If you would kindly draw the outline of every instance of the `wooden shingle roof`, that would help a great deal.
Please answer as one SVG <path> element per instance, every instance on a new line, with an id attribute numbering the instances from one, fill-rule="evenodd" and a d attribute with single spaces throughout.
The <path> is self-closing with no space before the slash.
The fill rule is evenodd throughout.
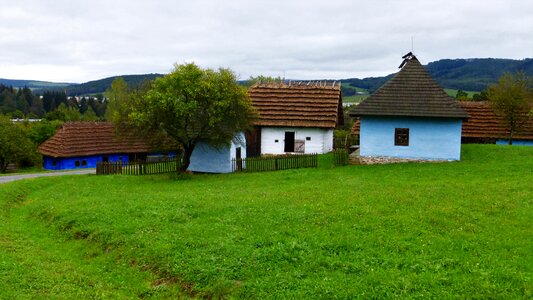
<path id="1" fill-rule="evenodd" d="M 350 115 L 355 116 L 396 116 L 454 118 L 466 118 L 467 114 L 463 111 L 456 101 L 445 93 L 445 92 L 429 74 L 414 55 L 408 54 L 401 70 L 378 90 L 363 101 L 353 109 Z"/>
<path id="2" fill-rule="evenodd" d="M 103 154 L 134 153 L 143 153 L 149 151 L 149 147 L 143 140 L 131 136 L 118 139 L 115 135 L 113 124 L 108 122 L 66 122 L 57 131 L 55 135 L 43 143 L 39 147 L 39 152 L 43 155 L 54 157 L 66 157 L 83 156 Z"/>
<path id="3" fill-rule="evenodd" d="M 257 110 L 259 117 L 253 123 L 257 126 L 298 127 L 308 127 L 335 128 L 338 123 L 342 121 L 342 103 L 340 83 L 316 82 L 295 82 L 291 83 L 279 83 L 257 84 L 253 86 L 249 89 L 249 95 L 252 101 L 253 107 Z"/>
<path id="4" fill-rule="evenodd" d="M 495 113 L 488 102 L 484 101 L 477 102 L 475 101 L 460 101 L 460 106 L 469 114 L 469 118 L 463 122 L 462 131 L 462 136 L 470 138 L 484 138 L 499 139 L 508 137 L 509 132 L 501 116 Z M 533 119 L 530 119 L 521 129 L 513 135 L 513 139 L 522 139 L 533 140 Z"/>

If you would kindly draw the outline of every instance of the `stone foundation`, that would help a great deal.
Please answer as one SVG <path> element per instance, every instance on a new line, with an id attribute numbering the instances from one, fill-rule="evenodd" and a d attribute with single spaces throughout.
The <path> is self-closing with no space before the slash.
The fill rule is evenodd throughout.
<path id="1" fill-rule="evenodd" d="M 367 165 L 374 164 L 382 164 L 405 163 L 425 163 L 432 162 L 430 163 L 446 162 L 450 162 L 447 160 L 436 160 L 420 159 L 398 158 L 393 157 L 375 156 L 366 156 L 362 157 L 357 155 L 350 155 L 349 161 L 353 164 L 363 164 Z"/>

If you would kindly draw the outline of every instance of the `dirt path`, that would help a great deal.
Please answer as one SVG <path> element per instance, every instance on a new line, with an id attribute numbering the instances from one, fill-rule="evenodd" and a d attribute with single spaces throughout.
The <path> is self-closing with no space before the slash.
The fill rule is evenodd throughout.
<path id="1" fill-rule="evenodd" d="M 82 169 L 84 170 L 62 171 L 46 173 L 40 173 L 22 174 L 14 175 L 0 176 L 0 184 L 13 181 L 31 178 L 45 177 L 52 176 L 78 175 L 89 174 L 95 174 L 95 169 Z"/>

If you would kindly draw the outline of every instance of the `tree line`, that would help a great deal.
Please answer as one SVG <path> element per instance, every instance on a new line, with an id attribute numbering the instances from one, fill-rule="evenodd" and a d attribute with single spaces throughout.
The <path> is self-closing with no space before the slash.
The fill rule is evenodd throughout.
<path id="1" fill-rule="evenodd" d="M 25 87 L 17 89 L 7 85 L 0 84 L 0 113 L 15 119 L 41 119 L 69 121 L 78 121 L 85 120 L 89 121 L 96 120 L 103 120 L 107 107 L 107 102 L 102 94 L 98 94 L 94 97 L 68 97 L 64 91 L 46 91 L 41 94 L 34 94 L 31 89 Z"/>
<path id="2" fill-rule="evenodd" d="M 58 120 L 51 121 L 45 120 L 38 122 L 30 122 L 26 121 L 13 123 L 7 116 L 0 115 L 0 173 L 5 173 L 10 163 L 14 163 L 19 168 L 38 166 L 42 166 L 42 158 L 37 149 L 40 144 L 55 134 L 56 130 L 61 126 L 63 122 Z"/>

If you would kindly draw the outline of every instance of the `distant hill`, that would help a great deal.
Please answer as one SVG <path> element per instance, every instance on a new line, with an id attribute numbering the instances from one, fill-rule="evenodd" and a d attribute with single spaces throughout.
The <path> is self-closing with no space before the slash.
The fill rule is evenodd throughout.
<path id="1" fill-rule="evenodd" d="M 445 88 L 452 89 L 459 89 L 467 91 L 482 91 L 491 84 L 496 82 L 505 72 L 511 72 L 524 71 L 528 76 L 533 76 L 533 59 L 530 58 L 521 60 L 486 58 L 474 58 L 472 59 L 443 59 L 438 61 L 432 62 L 425 66 L 427 70 L 439 84 Z M 360 79 L 354 78 L 341 80 L 343 83 L 347 83 L 351 86 L 366 89 L 370 93 L 374 92 L 390 78 L 393 74 L 382 77 L 375 77 Z"/>
<path id="2" fill-rule="evenodd" d="M 127 82 L 129 86 L 136 86 L 146 80 L 151 80 L 164 75 L 162 74 L 142 74 L 140 75 L 127 75 L 115 76 L 80 84 L 76 83 L 60 83 L 40 81 L 30 80 L 22 80 L 0 79 L 0 84 L 7 86 L 11 86 L 15 88 L 29 87 L 34 93 L 42 93 L 45 91 L 66 91 L 68 96 L 93 94 L 104 93 L 111 84 L 116 78 L 121 77 Z"/>
<path id="3" fill-rule="evenodd" d="M 111 84 L 115 79 L 120 77 L 124 79 L 129 86 L 136 86 L 147 80 L 153 80 L 156 78 L 164 76 L 165 75 L 156 73 L 152 74 L 132 75 L 127 75 L 115 76 L 93 81 L 88 82 L 80 84 L 67 86 L 65 89 L 69 96 L 77 95 L 94 94 L 102 93 L 106 91 L 111 85 Z"/>
<path id="4" fill-rule="evenodd" d="M 18 80 L 6 79 L 0 78 L 0 84 L 7 86 L 11 86 L 16 88 L 20 88 L 27 87 L 33 90 L 42 89 L 58 89 L 63 88 L 67 86 L 73 85 L 76 83 L 59 83 L 42 81 L 30 80 Z"/>
<path id="5" fill-rule="evenodd" d="M 533 59 L 516 60 L 506 59 L 499 59 L 488 58 L 484 59 L 445 59 L 430 63 L 426 67 L 429 73 L 438 81 L 440 85 L 447 88 L 474 91 L 480 91 L 486 88 L 491 84 L 494 83 L 506 72 L 512 73 L 522 71 L 528 75 L 533 77 Z"/>
<path id="6" fill-rule="evenodd" d="M 521 60 L 486 58 L 474 58 L 472 59 L 444 59 L 429 63 L 426 68 L 441 86 L 447 89 L 470 91 L 482 91 L 489 85 L 496 82 L 503 73 L 508 72 L 524 71 L 528 75 L 533 76 L 533 59 L 529 58 Z M 135 86 L 146 80 L 151 80 L 165 75 L 161 74 L 143 74 L 141 75 L 129 75 L 115 76 L 80 84 L 72 83 L 58 83 L 30 80 L 18 80 L 0 79 L 0 84 L 17 88 L 26 86 L 38 93 L 48 90 L 65 90 L 69 96 L 103 93 L 111 84 L 114 79 L 121 77 L 131 86 Z M 361 79 L 356 78 L 342 79 L 343 96 L 351 97 L 357 97 L 363 94 L 372 93 L 395 74 L 390 74 L 382 77 L 372 77 Z M 247 81 L 242 81 L 241 84 Z"/>

